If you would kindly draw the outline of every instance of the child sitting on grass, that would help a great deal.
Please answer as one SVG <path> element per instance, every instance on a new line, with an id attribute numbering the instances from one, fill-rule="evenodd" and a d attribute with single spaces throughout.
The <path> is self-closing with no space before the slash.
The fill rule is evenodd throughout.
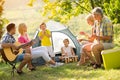
<path id="1" fill-rule="evenodd" d="M 55 55 L 53 52 L 51 40 L 50 41 L 51 36 L 51 32 L 46 28 L 46 24 L 44 23 L 43 22 L 40 26 L 40 30 L 41 30 L 38 35 L 40 38 L 41 42 L 41 46 L 45 46 L 47 49 L 50 56 L 50 57 L 54 59 Z"/>
<path id="2" fill-rule="evenodd" d="M 62 59 L 65 57 L 70 57 L 75 56 L 75 54 L 73 48 L 74 47 L 69 46 L 69 40 L 68 39 L 64 39 L 63 41 L 64 45 L 61 49 L 62 55 Z"/>

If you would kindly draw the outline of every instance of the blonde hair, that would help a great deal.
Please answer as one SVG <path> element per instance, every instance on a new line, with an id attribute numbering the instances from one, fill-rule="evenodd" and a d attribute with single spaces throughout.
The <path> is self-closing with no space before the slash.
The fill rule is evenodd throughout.
<path id="1" fill-rule="evenodd" d="M 88 14 L 90 15 L 87 15 L 86 20 L 90 20 L 90 21 L 94 22 L 94 18 L 92 14 Z"/>
<path id="2" fill-rule="evenodd" d="M 20 34 L 24 34 L 25 33 L 24 30 L 25 26 L 26 28 L 26 24 L 25 23 L 21 23 L 21 25 L 20 23 L 18 27 L 18 31 Z"/>

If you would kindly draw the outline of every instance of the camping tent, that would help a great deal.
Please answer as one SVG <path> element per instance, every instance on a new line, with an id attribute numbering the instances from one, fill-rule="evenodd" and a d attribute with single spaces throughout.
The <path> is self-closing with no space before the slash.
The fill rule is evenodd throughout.
<path id="1" fill-rule="evenodd" d="M 81 46 L 77 40 L 76 36 L 74 36 L 68 28 L 64 25 L 58 22 L 52 21 L 50 21 L 46 23 L 47 28 L 51 31 L 52 36 L 51 40 L 53 45 L 53 48 L 54 52 L 56 55 L 61 53 L 61 48 L 63 45 L 63 40 L 67 38 L 68 38 L 70 42 L 70 46 L 74 47 L 75 49 L 76 55 L 80 56 L 80 50 Z M 34 45 L 32 46 L 35 47 L 40 46 L 40 42 L 38 36 L 39 30 L 37 30 L 34 38 L 38 39 L 38 42 Z"/>

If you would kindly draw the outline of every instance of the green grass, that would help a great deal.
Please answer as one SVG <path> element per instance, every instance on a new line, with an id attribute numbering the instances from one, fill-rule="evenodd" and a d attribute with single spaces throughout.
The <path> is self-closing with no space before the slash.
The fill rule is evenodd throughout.
<path id="1" fill-rule="evenodd" d="M 77 68 L 76 63 L 68 63 L 70 64 L 66 64 L 63 66 L 55 68 L 51 68 L 47 66 L 41 66 L 37 67 L 37 71 L 32 71 L 34 72 L 28 71 L 25 67 L 24 70 L 25 74 L 20 76 L 19 75 L 15 73 L 15 75 L 14 80 L 119 80 L 120 78 L 120 70 L 112 70 L 114 69 L 108 70 L 104 70 L 103 68 L 94 70 L 92 67 L 82 66 L 78 67 Z M 11 70 L 10 66 L 9 66 L 5 64 L 1 63 L 0 66 L 1 64 L 0 69 L 0 80 L 13 80 L 12 76 L 11 78 L 10 70 Z"/>

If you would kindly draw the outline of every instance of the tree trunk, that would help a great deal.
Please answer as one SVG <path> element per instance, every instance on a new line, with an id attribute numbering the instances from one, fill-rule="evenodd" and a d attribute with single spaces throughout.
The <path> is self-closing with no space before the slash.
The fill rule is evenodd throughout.
<path id="1" fill-rule="evenodd" d="M 2 18 L 1 17 L 3 12 L 3 8 L 4 0 L 0 0 L 0 40 L 2 36 L 4 31 L 3 30 L 3 26 L 1 26 L 5 23 L 2 22 Z"/>
<path id="2" fill-rule="evenodd" d="M 95 6 L 94 4 L 94 1 L 92 0 L 90 0 L 91 6 L 93 10 Z"/>

